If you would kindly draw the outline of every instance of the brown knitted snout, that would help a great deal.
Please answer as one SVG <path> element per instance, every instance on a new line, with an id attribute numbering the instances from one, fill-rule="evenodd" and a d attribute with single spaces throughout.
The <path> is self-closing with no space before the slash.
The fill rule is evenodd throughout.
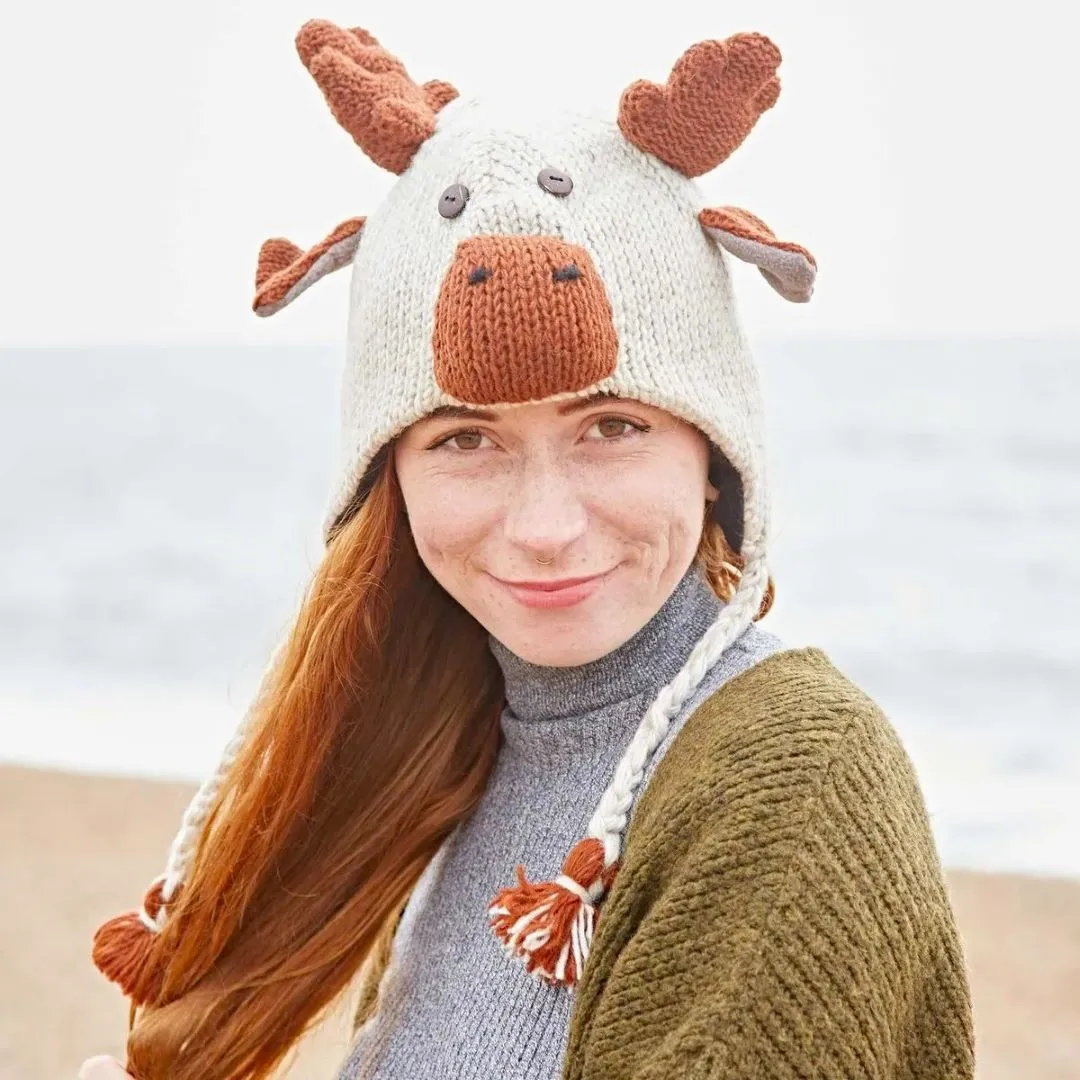
<path id="1" fill-rule="evenodd" d="M 618 343 L 610 302 L 591 258 L 584 248 L 550 236 L 482 235 L 461 240 L 441 287 L 436 306 L 433 341 L 435 378 L 441 390 L 462 401 L 479 405 L 540 400 L 554 393 L 581 390 L 614 373 Z"/>

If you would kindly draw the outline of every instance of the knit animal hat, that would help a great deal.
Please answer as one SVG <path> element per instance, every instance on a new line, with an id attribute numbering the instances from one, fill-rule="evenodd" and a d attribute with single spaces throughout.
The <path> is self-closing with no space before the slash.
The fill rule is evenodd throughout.
<path id="1" fill-rule="evenodd" d="M 330 271 L 352 265 L 342 417 L 344 460 L 323 524 L 327 542 L 362 503 L 392 438 L 440 405 L 508 405 L 608 392 L 656 405 L 699 427 L 727 469 L 725 536 L 744 561 L 738 586 L 681 670 L 647 710 L 586 830 L 553 881 L 530 883 L 518 865 L 517 884 L 500 890 L 487 909 L 492 928 L 507 952 L 548 983 L 574 985 L 588 956 L 600 904 L 613 883 L 634 794 L 672 719 L 722 652 L 753 622 L 767 593 L 768 504 L 758 377 L 735 312 L 727 254 L 757 266 L 767 282 L 788 301 L 809 300 L 817 266 L 807 249 L 778 239 L 763 221 L 741 208 L 704 206 L 694 179 L 724 162 L 778 97 L 780 52 L 766 37 L 751 33 L 696 43 L 677 60 L 665 85 L 639 79 L 622 92 L 615 120 L 560 111 L 504 115 L 494 103 L 462 98 L 446 81 L 415 82 L 370 33 L 318 20 L 303 25 L 295 45 L 338 122 L 372 160 L 399 178 L 371 216 L 347 219 L 306 252 L 285 239 L 268 239 L 259 252 L 254 310 L 264 316 L 278 312 Z M 244 741 L 242 724 L 216 771 L 202 786 L 185 815 L 165 871 L 147 894 L 143 911 L 106 923 L 94 942 L 98 965 L 131 994 L 151 935 L 161 931 L 222 778 Z"/>

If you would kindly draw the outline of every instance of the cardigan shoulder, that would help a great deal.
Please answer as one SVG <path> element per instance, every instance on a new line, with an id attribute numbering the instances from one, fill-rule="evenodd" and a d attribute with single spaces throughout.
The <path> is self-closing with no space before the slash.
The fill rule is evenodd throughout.
<path id="1" fill-rule="evenodd" d="M 694 710 L 662 759 L 630 818 L 619 872 L 600 912 L 592 948 L 579 985 L 563 1075 L 566 1080 L 615 1080 L 640 1076 L 882 1078 L 969 1080 L 974 1072 L 970 1000 L 960 943 L 917 777 L 900 740 L 881 708 L 815 647 L 780 651 L 725 683 Z"/>
<path id="2" fill-rule="evenodd" d="M 781 650 L 729 680 L 707 697 L 687 720 L 640 798 L 627 832 L 626 846 L 639 841 L 652 844 L 677 815 L 681 823 L 678 832 L 688 836 L 688 826 L 703 830 L 720 821 L 726 828 L 731 821 L 730 796 L 735 792 L 750 793 L 786 807 L 792 814 L 772 817 L 777 826 L 793 826 L 837 760 L 886 770 L 907 796 L 921 795 L 911 762 L 895 730 L 880 706 L 832 663 L 823 649 L 811 647 Z"/>

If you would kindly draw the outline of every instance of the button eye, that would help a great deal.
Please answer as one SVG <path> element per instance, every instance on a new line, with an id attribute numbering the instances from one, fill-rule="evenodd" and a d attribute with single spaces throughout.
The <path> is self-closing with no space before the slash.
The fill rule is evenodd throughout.
<path id="1" fill-rule="evenodd" d="M 441 195 L 438 203 L 439 213 L 445 218 L 453 218 L 459 215 L 465 207 L 469 197 L 469 189 L 461 183 L 455 183 L 446 188 Z"/>
<path id="2" fill-rule="evenodd" d="M 574 185 L 568 174 L 563 171 L 548 167 L 544 167 L 538 174 L 537 181 L 543 189 L 557 196 L 564 196 L 570 193 Z"/>

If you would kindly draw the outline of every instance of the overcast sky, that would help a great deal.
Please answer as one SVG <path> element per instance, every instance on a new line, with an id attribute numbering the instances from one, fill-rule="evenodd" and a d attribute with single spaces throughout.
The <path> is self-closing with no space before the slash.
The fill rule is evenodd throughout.
<path id="1" fill-rule="evenodd" d="M 636 77 L 664 80 L 672 62 L 692 42 L 745 30 L 765 31 L 784 53 L 781 98 L 732 158 L 700 181 L 709 202 L 742 205 L 815 254 L 820 268 L 818 291 L 810 305 L 786 305 L 747 267 L 738 267 L 740 299 L 751 332 L 762 334 L 1032 334 L 1080 332 L 1080 225 L 1074 5 L 1052 0 L 1003 5 L 907 0 L 902 4 L 844 0 L 745 2 L 514 0 L 351 2 L 339 0 L 214 0 L 21 3 L 8 7 L 0 50 L 0 237 L 0 345 L 177 341 L 336 342 L 344 337 L 348 273 L 338 273 L 269 321 L 250 313 L 256 252 L 264 237 L 283 234 L 306 248 L 346 217 L 370 213 L 395 179 L 365 158 L 333 118 L 294 50 L 294 32 L 311 16 L 367 27 L 404 60 L 415 79 L 445 78 L 466 94 L 542 98 L 615 117 L 620 90 Z"/>

